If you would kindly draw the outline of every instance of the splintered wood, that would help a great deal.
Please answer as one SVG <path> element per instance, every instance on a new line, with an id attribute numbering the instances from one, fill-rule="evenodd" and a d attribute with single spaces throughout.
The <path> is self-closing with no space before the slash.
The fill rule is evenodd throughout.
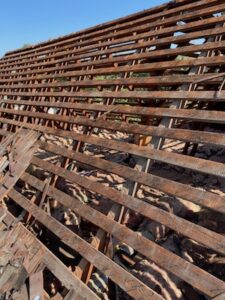
<path id="1" fill-rule="evenodd" d="M 151 9 L 50 41 L 10 52 L 0 59 L 0 277 L 0 300 L 118 299 L 191 300 L 225 299 L 225 108 L 225 0 L 176 0 Z"/>

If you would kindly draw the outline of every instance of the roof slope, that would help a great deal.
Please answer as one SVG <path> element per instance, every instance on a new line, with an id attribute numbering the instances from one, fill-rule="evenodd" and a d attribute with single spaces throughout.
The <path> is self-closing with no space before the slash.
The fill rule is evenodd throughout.
<path id="1" fill-rule="evenodd" d="M 2 162 L 1 171 L 3 180 L 0 193 L 8 211 L 2 219 L 6 226 L 17 217 L 30 231 L 21 225 L 19 230 L 29 240 L 29 234 L 44 254 L 41 263 L 37 260 L 37 270 L 30 270 L 23 261 L 28 276 L 44 276 L 45 288 L 42 299 L 49 299 L 55 293 L 60 298 L 70 299 L 76 295 L 82 299 L 111 297 L 142 299 L 198 299 L 203 295 L 211 299 L 224 299 L 225 287 L 224 278 L 225 232 L 224 215 L 225 211 L 224 180 L 225 113 L 224 109 L 225 91 L 225 49 L 225 2 L 217 0 L 185 1 L 177 0 L 152 9 L 30 47 L 9 52 L 0 60 L 0 111 Z M 47 283 L 52 277 L 59 279 L 51 292 Z M 0 283 L 0 290 L 6 292 L 4 277 Z M 66 267 L 62 263 L 67 264 L 65 279 L 62 275 Z"/>

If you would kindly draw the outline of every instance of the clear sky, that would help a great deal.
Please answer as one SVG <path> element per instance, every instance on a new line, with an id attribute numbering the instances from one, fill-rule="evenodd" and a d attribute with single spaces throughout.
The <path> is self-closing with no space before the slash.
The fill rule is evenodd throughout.
<path id="1" fill-rule="evenodd" d="M 21 0 L 2 0 L 0 12 L 0 57 L 7 51 L 16 49 L 21 47 L 25 44 L 33 44 L 70 33 L 111 20 L 145 9 L 167 2 L 166 0 L 113 0 L 111 1 L 103 0 Z"/>

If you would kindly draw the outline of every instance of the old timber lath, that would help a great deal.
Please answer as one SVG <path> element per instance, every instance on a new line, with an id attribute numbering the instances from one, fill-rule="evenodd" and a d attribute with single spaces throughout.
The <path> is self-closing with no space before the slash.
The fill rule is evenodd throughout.
<path id="1" fill-rule="evenodd" d="M 157 7 L 69 35 L 7 53 L 0 61 L 0 253 L 0 299 L 28 300 L 113 299 L 196 300 L 225 299 L 225 59 L 225 0 L 176 0 Z"/>

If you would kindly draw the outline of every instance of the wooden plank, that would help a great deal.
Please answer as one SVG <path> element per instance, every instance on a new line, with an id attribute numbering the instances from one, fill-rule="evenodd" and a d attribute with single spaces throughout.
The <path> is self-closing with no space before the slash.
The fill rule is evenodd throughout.
<path id="1" fill-rule="evenodd" d="M 19 228 L 19 232 L 23 235 L 27 235 L 32 242 L 34 246 L 43 248 L 43 261 L 45 265 L 60 281 L 67 289 L 71 289 L 71 287 L 75 288 L 78 297 L 84 300 L 88 299 L 92 299 L 99 300 L 99 297 L 92 292 L 86 285 L 71 273 L 68 268 L 41 243 L 32 233 L 28 231 L 26 227 L 20 223 L 18 223 Z M 7 226 L 9 226 L 17 221 L 15 217 L 8 212 L 4 220 Z"/>
<path id="2" fill-rule="evenodd" d="M 162 17 L 166 14 L 171 14 L 172 16 L 174 11 L 177 12 L 190 8 L 194 11 L 189 12 L 182 16 L 182 20 L 188 20 L 196 17 L 196 15 L 199 16 L 209 15 L 216 12 L 222 10 L 220 7 L 217 7 L 218 1 L 212 0 L 199 1 L 194 4 L 188 4 L 188 6 L 182 6 L 176 9 L 165 10 L 163 14 L 161 11 L 158 15 L 154 15 L 147 16 L 147 21 L 146 18 L 140 22 L 145 24 L 153 19 L 153 20 L 158 17 Z M 43 43 L 37 46 L 38 47 L 42 46 L 41 49 L 47 49 L 52 47 L 61 46 L 66 42 L 67 43 L 74 42 L 74 38 L 71 39 L 71 35 L 67 36 L 69 37 L 64 37 L 60 42 L 60 38 L 55 40 L 56 41 L 51 41 L 47 43 Z M 104 29 L 100 30 L 96 27 L 91 30 L 97 29 L 97 35 L 102 35 L 108 32 L 120 31 L 125 27 L 121 27 L 120 25 L 116 24 L 115 28 Z M 179 13 L 178 16 L 170 18 L 171 19 L 166 18 L 163 24 L 175 23 L 181 19 Z M 18 51 L 22 53 L 18 55 L 24 54 L 26 55 L 31 52 L 35 52 L 38 50 L 33 47 L 32 46 L 31 50 L 24 49 Z M 92 38 L 96 35 L 95 30 L 93 33 L 87 34 L 87 29 L 83 33 L 85 34 L 85 38 L 88 39 Z M 134 23 L 129 23 L 125 28 L 132 28 L 140 24 L 139 20 Z M 207 9 L 209 5 L 217 4 L 214 6 L 210 6 L 211 10 L 207 10 L 207 13 L 204 9 L 205 5 Z M 9 52 L 5 59 L 9 59 L 11 55 L 13 58 L 14 54 Z M 162 25 L 156 22 L 151 23 L 151 27 L 152 26 Z M 78 42 L 81 38 L 80 33 L 76 33 Z M 197 7 L 202 10 L 197 10 L 197 15 L 195 9 L 193 9 Z M 101 29 L 104 25 L 100 25 Z M 168 7 L 165 4 L 164 8 Z M 43 45 L 46 44 L 46 46 Z M 215 10 L 216 7 L 216 11 Z M 118 29 L 119 26 L 119 30 Z"/>
<path id="3" fill-rule="evenodd" d="M 128 153 L 138 156 L 147 158 L 152 159 L 166 163 L 175 165 L 181 167 L 221 177 L 225 177 L 224 168 L 224 164 L 222 163 L 191 157 L 188 157 L 184 155 L 168 152 L 160 150 L 156 150 L 128 143 L 118 141 L 108 140 L 89 135 L 89 136 L 73 133 L 73 138 L 81 142 L 85 142 L 94 145 L 99 146 L 118 151 L 122 151 Z M 50 130 L 44 130 L 44 132 L 54 133 L 52 134 L 58 133 L 58 131 Z M 66 138 L 66 134 L 63 130 L 60 135 Z M 41 128 L 37 127 L 35 128 L 41 131 Z"/>
<path id="4" fill-rule="evenodd" d="M 25 61 L 23 57 L 17 57 L 6 60 L 6 57 L 3 57 L 0 61 L 0 65 L 10 65 L 11 62 L 17 62 L 21 61 L 25 62 L 35 61 L 39 61 L 43 60 L 42 56 L 46 56 L 44 58 L 53 58 L 62 56 L 68 53 L 68 48 L 76 47 L 76 53 L 81 53 L 92 49 L 98 47 L 100 42 L 103 47 L 126 42 L 131 41 L 137 41 L 144 38 L 157 36 L 158 37 L 173 33 L 177 31 L 184 32 L 192 30 L 207 28 L 211 25 L 217 24 L 220 22 L 224 22 L 224 16 L 218 17 L 211 17 L 211 18 L 206 15 L 204 19 L 192 22 L 185 24 L 179 25 L 179 21 L 176 26 L 165 27 L 156 31 L 150 31 L 148 24 L 138 26 L 131 29 L 121 31 L 106 35 L 102 35 L 92 39 L 93 44 L 90 45 L 90 40 L 73 43 L 73 40 L 70 41 L 69 45 L 61 46 L 58 48 L 54 49 L 54 54 L 52 54 L 52 49 L 43 51 L 41 47 L 39 52 L 35 52 L 32 54 L 25 54 Z M 218 10 L 222 10 L 222 6 L 214 7 L 204 9 L 204 12 L 209 13 L 215 13 L 215 8 Z M 132 33 L 136 32 L 142 32 L 146 31 L 145 33 L 135 34 Z M 110 41 L 104 41 L 110 38 Z M 112 36 L 113 40 L 111 41 Z M 29 58 L 29 60 L 26 59 Z"/>
<path id="5" fill-rule="evenodd" d="M 38 144 L 35 143 L 38 139 L 40 135 L 38 132 L 31 132 L 27 131 L 24 135 L 14 146 L 17 152 L 16 161 L 14 162 L 13 171 L 9 170 L 5 175 L 0 184 L 0 198 L 3 199 L 6 194 L 7 194 L 8 190 L 12 188 L 18 180 L 19 178 L 29 165 L 34 153 L 35 153 L 38 148 Z"/>
<path id="6" fill-rule="evenodd" d="M 18 100 L 0 100 L 0 103 L 17 105 L 30 106 L 36 107 L 38 112 L 38 107 L 57 108 L 66 108 L 72 110 L 71 113 L 75 110 L 80 111 L 108 112 L 115 114 L 124 114 L 134 116 L 141 116 L 162 117 L 166 117 L 170 118 L 188 120 L 208 123 L 225 124 L 225 112 L 221 111 L 217 111 L 196 109 L 182 109 L 162 108 L 142 107 L 138 106 L 120 105 L 89 104 L 85 103 L 61 102 L 59 101 L 52 103 L 48 101 L 40 101 Z"/>
<path id="7" fill-rule="evenodd" d="M 71 57 L 67 59 L 68 58 L 63 58 L 63 62 L 65 59 L 76 60 L 80 60 L 86 58 L 92 58 L 97 55 L 106 55 L 124 52 L 126 51 L 137 50 L 141 48 L 147 47 L 162 46 L 167 45 L 172 43 L 176 44 L 183 43 L 191 40 L 196 39 L 211 37 L 221 34 L 221 35 L 225 33 L 225 28 L 214 28 L 210 29 L 202 30 L 181 35 L 155 39 L 140 43 L 135 43 L 130 45 L 111 47 L 105 50 L 100 51 L 98 50 L 79 54 L 79 51 L 75 50 L 68 51 L 61 54 L 60 53 L 60 57 L 71 55 Z M 23 70 L 29 67 L 33 67 L 34 62 L 40 62 L 40 59 L 32 59 L 32 61 L 16 62 L 16 67 L 14 63 L 8 64 L 1 67 L 0 63 L 0 70 L 5 71 L 11 70 L 7 67 L 14 66 L 13 70 Z M 49 64 L 52 64 L 52 59 L 56 57 L 52 55 L 48 56 Z M 46 65 L 46 58 L 42 58 L 42 64 Z M 62 58 L 54 61 L 57 63 L 62 62 Z M 91 47 L 95 50 L 97 46 L 94 45 Z M 147 35 L 142 38 L 148 37 Z M 225 10 L 225 4 L 224 7 Z"/>
<path id="8" fill-rule="evenodd" d="M 66 206 L 73 208 L 77 212 L 84 218 L 90 221 L 101 228 L 102 228 L 114 236 L 121 241 L 122 241 L 129 245 L 142 254 L 157 264 L 190 284 L 210 296 L 214 293 L 208 287 L 210 283 L 215 284 L 217 295 L 218 293 L 218 287 L 221 290 L 225 289 L 225 284 L 204 271 L 198 268 L 165 249 L 159 246 L 153 242 L 144 238 L 137 233 L 118 223 L 112 220 L 95 210 L 77 201 L 75 201 L 73 197 L 68 196 L 54 188 L 50 187 L 51 195 Z M 20 206 L 22 202 L 21 196 L 13 190 L 9 192 L 9 196 L 13 198 Z M 39 183 L 34 187 L 39 188 Z M 183 272 L 183 270 L 188 270 L 188 272 Z M 30 184 L 33 185 L 32 181 L 31 179 Z M 201 278 L 201 282 L 199 282 L 199 278 Z"/>
<path id="9" fill-rule="evenodd" d="M 23 196 L 13 189 L 7 194 L 11 198 L 24 209 L 33 215 L 33 217 L 43 224 L 47 228 L 53 232 L 57 236 L 65 243 L 70 247 L 79 253 L 95 266 L 113 281 L 117 284 L 124 290 L 132 297 L 136 298 L 143 297 L 143 299 L 153 299 L 162 300 L 162 297 L 157 294 L 150 289 L 132 275 L 123 269 L 100 252 L 99 252 L 92 246 L 64 226 L 53 218 L 49 216 L 41 209 L 36 206 Z"/>
<path id="10" fill-rule="evenodd" d="M 111 121 L 103 122 L 99 120 L 94 121 L 80 118 L 75 118 L 73 124 L 87 125 L 92 127 L 105 129 L 109 130 L 113 130 L 141 135 L 144 133 L 151 136 L 157 136 L 176 140 L 185 141 L 189 141 L 195 143 L 199 143 L 217 146 L 221 147 L 225 147 L 225 135 L 220 133 L 210 132 L 206 132 L 183 129 L 163 128 L 150 126 L 127 124 L 122 123 L 120 124 Z M 43 126 L 20 122 L 13 120 L 2 118 L 0 118 L 0 122 L 3 124 L 9 124 L 14 125 L 19 127 L 21 126 L 38 131 L 68 138 L 76 139 L 80 140 L 83 139 L 84 142 L 89 142 L 88 138 L 82 135 L 82 137 L 74 132 L 58 129 Z M 60 118 L 58 121 L 68 122 L 69 120 L 65 121 Z M 108 143 L 107 139 L 105 142 Z"/>
<path id="11" fill-rule="evenodd" d="M 46 143 L 41 143 L 40 146 L 47 151 L 69 158 L 89 166 L 91 166 L 104 171 L 108 173 L 113 173 L 130 180 L 159 190 L 165 193 L 170 194 L 175 196 L 209 208 L 221 212 L 225 212 L 224 197 L 215 194 L 210 192 L 203 191 L 193 187 L 174 181 L 161 177 L 150 174 L 147 174 L 143 172 L 139 172 L 131 168 L 95 157 L 90 156 L 80 153 L 76 153 L 72 151 Z M 41 164 L 40 160 L 36 157 L 32 158 L 32 163 L 37 164 L 35 163 Z"/>
<path id="12" fill-rule="evenodd" d="M 67 81 L 57 81 L 49 83 L 32 83 L 28 84 L 26 83 L 22 84 L 23 80 L 25 82 L 32 79 L 27 77 L 22 78 L 8 79 L 0 79 L 0 83 L 4 83 L 19 82 L 16 84 L 4 84 L 0 85 L 0 89 L 17 89 L 24 88 L 22 89 L 37 88 L 70 87 L 77 87 L 75 86 L 84 87 L 96 87 L 100 86 L 104 87 L 113 86 L 117 86 L 132 85 L 135 87 L 147 87 L 154 86 L 159 84 L 164 86 L 171 85 L 176 85 L 184 83 L 190 83 L 197 82 L 209 85 L 217 85 L 221 83 L 225 73 L 206 73 L 208 74 L 190 75 L 174 75 L 156 76 L 137 78 L 122 78 L 118 79 L 86 80 L 79 81 L 75 80 Z M 39 78 L 34 76 L 32 80 L 36 80 Z M 55 77 L 59 79 L 58 75 Z"/>
<path id="13" fill-rule="evenodd" d="M 115 63 L 128 62 L 131 60 L 138 59 L 147 59 L 151 56 L 155 58 L 156 54 L 149 52 L 150 53 L 128 55 L 126 56 L 118 56 L 113 58 L 97 60 L 88 62 L 74 63 L 67 66 L 57 67 L 42 68 L 31 70 L 26 71 L 18 73 L 13 73 L 13 69 L 8 72 L 0 72 L 0 76 L 4 78 L 21 75 L 29 75 L 53 72 L 58 71 L 63 71 L 78 70 L 73 72 L 73 76 L 82 76 L 84 73 L 79 69 L 90 66 L 95 67 L 99 67 L 94 69 L 92 68 L 86 71 L 85 75 L 97 75 L 114 74 L 122 72 L 148 72 L 157 70 L 174 69 L 195 66 L 200 66 L 205 65 L 212 66 L 221 64 L 224 65 L 224 59 L 220 56 L 216 56 L 212 58 L 190 59 L 181 60 L 173 61 L 167 61 L 136 65 L 132 66 L 113 67 L 109 67 Z M 215 49 L 220 50 L 224 48 L 225 43 L 224 41 L 216 43 L 207 43 L 202 45 L 192 46 L 186 46 L 190 48 L 183 49 L 179 54 L 184 54 L 188 52 L 201 51 L 206 51 Z M 177 53 L 177 49 L 169 49 L 170 53 Z M 62 75 L 65 77 L 66 72 Z M 52 62 L 53 66 L 56 63 Z M 107 69 L 106 67 L 107 63 L 108 65 Z"/>
<path id="14" fill-rule="evenodd" d="M 115 99 L 119 98 L 126 99 L 144 99 L 149 101 L 157 99 L 168 100 L 182 100 L 201 101 L 205 101 L 209 102 L 218 101 L 222 102 L 225 101 L 225 91 L 216 92 L 214 91 L 188 91 L 190 92 L 182 91 L 167 91 L 166 93 L 163 91 L 146 91 L 140 92 L 136 91 L 126 92 L 111 92 L 105 91 L 101 92 L 91 91 L 81 91 L 79 92 L 37 92 L 33 93 L 29 92 L 8 92 L 0 93 L 1 96 L 10 96 L 43 97 L 64 97 L 69 98 L 67 97 L 78 98 L 111 98 Z M 2 107 L 0 111 L 4 112 Z"/>
<path id="15" fill-rule="evenodd" d="M 30 294 L 30 299 L 35 299 L 44 300 L 44 289 L 43 272 L 41 271 L 38 272 L 33 274 L 29 277 L 29 285 L 30 291 L 29 296 Z"/>
<path id="16" fill-rule="evenodd" d="M 94 182 L 87 178 L 83 178 L 78 174 L 65 170 L 62 168 L 53 165 L 49 163 L 36 160 L 36 164 L 43 169 L 75 183 L 79 185 L 84 188 L 108 198 L 117 203 L 125 206 L 137 212 L 150 219 L 160 223 L 190 238 L 195 240 L 200 243 L 220 253 L 224 254 L 224 249 L 221 235 L 215 233 L 205 228 L 199 226 L 184 219 L 178 217 L 163 210 L 146 203 L 138 199 L 120 192 L 112 188 L 105 187 L 101 184 L 97 182 Z M 39 182 L 38 179 L 26 173 L 24 173 L 21 178 L 25 181 L 38 187 L 42 188 L 43 183 Z"/>

